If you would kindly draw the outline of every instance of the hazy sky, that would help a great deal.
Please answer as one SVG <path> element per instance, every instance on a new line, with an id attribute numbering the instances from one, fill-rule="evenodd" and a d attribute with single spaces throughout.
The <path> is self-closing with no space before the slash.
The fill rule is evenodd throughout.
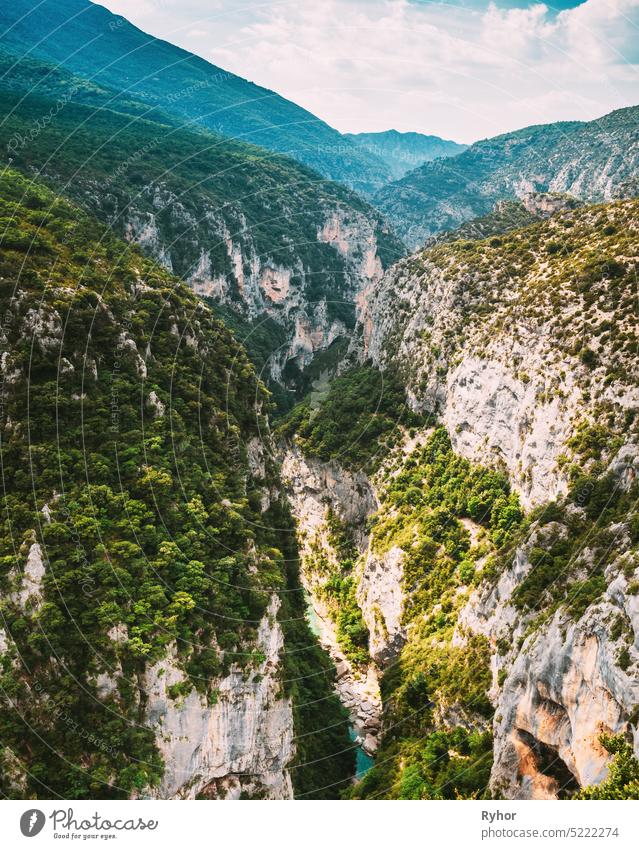
<path id="1" fill-rule="evenodd" d="M 230 71 L 269 88 L 302 105 L 343 132 L 378 131 L 390 128 L 431 133 L 467 142 L 530 124 L 566 119 L 591 119 L 623 105 L 639 104 L 639 0 L 560 0 L 553 6 L 519 0 L 495 3 L 475 0 L 441 3 L 428 0 L 297 0 L 250 2 L 239 0 L 101 0 L 112 11 L 123 15 L 143 30 L 177 44 Z"/>

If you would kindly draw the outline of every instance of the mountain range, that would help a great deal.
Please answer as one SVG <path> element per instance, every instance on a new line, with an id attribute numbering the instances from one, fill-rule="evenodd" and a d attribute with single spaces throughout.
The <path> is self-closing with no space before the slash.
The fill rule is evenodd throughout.
<path id="1" fill-rule="evenodd" d="M 288 101 L 153 37 L 85 0 L 18 2 L 0 12 L 4 32 L 0 52 L 0 449 L 3 510 L 0 520 L 0 793 L 13 799 L 622 799 L 639 797 L 639 460 L 637 106 L 598 119 L 527 128 L 444 154 L 439 139 L 391 132 L 346 138 Z M 437 156 L 392 181 L 406 156 Z"/>
<path id="2" fill-rule="evenodd" d="M 370 133 L 346 134 L 355 144 L 382 159 L 389 168 L 393 180 L 397 180 L 424 163 L 435 159 L 453 156 L 464 151 L 468 146 L 434 136 L 413 132 L 399 132 L 395 130 L 389 130 L 384 132 Z"/>
<path id="3" fill-rule="evenodd" d="M 639 107 L 618 110 L 591 122 L 564 122 L 529 127 L 475 143 L 459 155 L 426 163 L 378 191 L 373 202 L 388 218 L 407 245 L 413 250 L 435 233 L 456 228 L 463 222 L 489 213 L 497 201 L 522 197 L 531 192 L 566 193 L 583 200 L 594 201 L 634 195 L 638 191 Z"/>

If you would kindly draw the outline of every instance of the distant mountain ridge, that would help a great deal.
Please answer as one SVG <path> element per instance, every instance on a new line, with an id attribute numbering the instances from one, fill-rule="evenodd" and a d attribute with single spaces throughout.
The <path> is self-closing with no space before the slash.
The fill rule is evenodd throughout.
<path id="1" fill-rule="evenodd" d="M 128 93 L 131 97 L 221 134 L 286 154 L 315 169 L 326 178 L 339 181 L 363 193 L 371 193 L 391 179 L 390 171 L 382 160 L 357 145 L 311 113 L 277 94 L 241 78 L 165 41 L 146 34 L 123 18 L 88 0 L 43 0 L 36 5 L 29 0 L 16 0 L 0 9 L 0 45 L 22 57 L 29 57 L 59 64 L 70 72 L 90 79 L 97 84 Z"/>
<path id="2" fill-rule="evenodd" d="M 462 144 L 433 135 L 427 135 L 416 132 L 402 132 L 393 129 L 381 132 L 349 134 L 345 135 L 361 148 L 381 158 L 390 169 L 393 179 L 399 179 L 412 170 L 427 162 L 440 158 L 444 158 L 457 155 L 467 149 L 468 145 Z"/>
<path id="3" fill-rule="evenodd" d="M 80 205 L 128 241 L 133 242 L 229 315 L 241 338 L 248 337 L 251 349 L 266 343 L 267 363 L 260 357 L 260 367 L 281 386 L 283 368 L 294 377 L 297 369 L 350 333 L 355 321 L 354 297 L 405 252 L 402 244 L 389 230 L 380 213 L 347 187 L 327 180 L 295 160 L 255 146 L 224 138 L 199 127 L 185 127 L 158 109 L 148 110 L 144 104 L 30 57 L 14 68 L 15 55 L 0 50 L 0 160 L 30 176 L 35 175 Z"/>
<path id="4" fill-rule="evenodd" d="M 416 248 L 437 232 L 454 229 L 465 221 L 488 214 L 497 201 L 518 198 L 533 192 L 555 192 L 569 194 L 584 201 L 596 201 L 635 196 L 639 191 L 639 106 L 617 110 L 592 122 L 564 122 L 533 126 L 477 142 L 458 156 L 426 163 L 399 180 L 380 189 L 374 199 L 376 205 L 389 219 L 409 247 Z"/>

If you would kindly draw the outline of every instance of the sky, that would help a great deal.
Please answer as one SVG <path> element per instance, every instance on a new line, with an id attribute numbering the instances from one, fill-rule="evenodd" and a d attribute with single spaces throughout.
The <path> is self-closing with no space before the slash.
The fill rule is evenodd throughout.
<path id="1" fill-rule="evenodd" d="M 564 120 L 590 120 L 616 108 L 639 103 L 639 0 L 555 0 L 553 6 L 524 0 L 455 0 L 445 3 L 428 0 L 190 0 L 101 0 L 103 6 L 125 17 L 145 31 L 194 52 L 222 68 L 275 91 L 306 108 L 342 132 L 415 131 L 468 142 L 532 124 Z"/>

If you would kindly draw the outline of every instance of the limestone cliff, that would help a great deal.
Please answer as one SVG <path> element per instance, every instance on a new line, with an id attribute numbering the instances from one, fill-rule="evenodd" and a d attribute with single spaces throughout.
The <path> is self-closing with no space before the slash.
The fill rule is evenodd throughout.
<path id="1" fill-rule="evenodd" d="M 366 523 L 379 506 L 374 480 L 361 471 L 355 472 L 342 468 L 336 461 L 324 462 L 304 455 L 296 446 L 287 446 L 283 455 L 282 474 L 297 525 L 302 565 L 302 579 L 308 594 L 314 620 L 321 639 L 333 658 L 337 670 L 336 691 L 350 714 L 354 728 L 367 753 L 376 751 L 381 724 L 381 699 L 379 689 L 379 679 L 382 669 L 396 658 L 403 642 L 404 632 L 401 620 L 402 602 L 402 559 L 400 550 L 391 551 L 388 555 L 377 555 L 371 549 Z M 333 524 L 337 521 L 344 526 L 353 544 L 356 561 L 353 567 L 355 585 L 355 601 L 361 610 L 368 632 L 368 657 L 362 662 L 355 662 L 341 643 L 335 621 L 335 612 L 322 594 L 323 586 L 332 569 L 339 569 L 342 545 L 336 542 Z"/>
<path id="2" fill-rule="evenodd" d="M 339 556 L 331 542 L 327 521 L 327 508 L 332 509 L 348 527 L 358 551 L 365 550 L 368 539 L 364 527 L 366 519 L 375 508 L 375 495 L 366 477 L 360 473 L 351 474 L 336 463 L 324 463 L 306 457 L 294 447 L 288 447 L 283 455 L 282 474 L 296 522 L 302 565 L 301 577 L 308 594 L 312 620 L 322 643 L 330 653 L 337 670 L 336 691 L 350 715 L 353 726 L 369 752 L 375 751 L 377 743 L 376 737 L 380 726 L 381 703 L 377 669 L 373 663 L 355 663 L 348 656 L 338 638 L 334 615 L 322 594 L 321 589 L 327 575 L 327 566 L 339 568 Z"/>
<path id="3" fill-rule="evenodd" d="M 165 764 L 165 771 L 156 795 L 160 798 L 239 798 L 242 794 L 255 798 L 285 799 L 293 797 L 292 783 L 287 767 L 294 757 L 292 701 L 281 694 L 281 653 L 284 643 L 282 630 L 276 618 L 280 602 L 274 595 L 268 609 L 259 626 L 256 647 L 265 657 L 253 670 L 233 669 L 224 677 L 214 682 L 214 696 L 208 700 L 192 688 L 187 696 L 171 695 L 171 689 L 186 681 L 184 673 L 175 660 L 175 648 L 164 658 L 146 670 L 143 686 L 147 720 L 154 733 Z"/>
<path id="4" fill-rule="evenodd" d="M 582 517 L 583 509 L 572 502 L 562 521 L 532 526 L 525 542 L 518 546 L 511 563 L 496 581 L 486 582 L 475 591 L 460 614 L 457 640 L 463 645 L 465 632 L 485 635 L 491 643 L 493 682 L 491 697 L 495 705 L 495 757 L 491 779 L 493 792 L 511 798 L 557 798 L 576 786 L 598 783 L 606 776 L 609 757 L 599 740 L 601 733 L 622 733 L 633 738 L 635 751 L 639 755 L 637 706 L 639 702 L 639 603 L 637 577 L 639 573 L 635 539 L 630 539 L 627 522 L 616 522 L 608 529 L 614 546 L 599 550 L 593 534 L 588 548 L 577 548 L 570 569 L 579 576 L 592 575 L 595 568 L 603 569 L 602 594 L 589 603 L 571 606 L 580 592 L 575 587 L 567 594 L 568 604 L 540 615 L 539 608 L 529 611 L 520 605 L 521 589 L 536 569 L 530 551 L 552 550 L 553 538 L 569 539 L 571 523 Z M 616 467 L 617 484 L 623 488 L 625 474 L 634 480 L 639 466 L 639 451 Z M 565 577 L 558 571 L 554 581 L 561 582 Z"/>
<path id="5" fill-rule="evenodd" d="M 436 411 L 447 425 L 456 450 L 477 462 L 491 456 L 492 462 L 506 468 L 525 505 L 532 506 L 566 491 L 568 463 L 579 458 L 579 441 L 574 435 L 604 414 L 612 435 L 624 434 L 627 419 L 639 405 L 639 389 L 633 355 L 635 334 L 633 314 L 639 216 L 636 200 L 609 205 L 564 211 L 542 223 L 496 238 L 475 242 L 462 241 L 432 247 L 398 264 L 359 299 L 359 323 L 364 355 L 382 367 L 394 366 L 404 377 L 410 402 L 416 409 Z"/>
<path id="6" fill-rule="evenodd" d="M 638 755 L 639 647 L 636 495 L 638 459 L 639 374 L 636 369 L 636 274 L 639 216 L 636 200 L 600 206 L 548 211 L 548 220 L 494 238 L 437 244 L 399 263 L 358 300 L 362 357 L 402 375 L 412 408 L 435 415 L 446 427 L 456 454 L 505 472 L 528 512 L 536 510 L 511 550 L 487 557 L 485 546 L 471 554 L 446 609 L 460 603 L 448 656 L 452 665 L 457 651 L 485 645 L 493 682 L 488 692 L 494 708 L 494 762 L 490 781 L 491 793 L 509 798 L 558 798 L 606 777 L 609 754 L 600 743 L 601 733 L 620 733 L 632 738 Z M 438 719 L 443 728 L 468 723 L 468 715 L 450 703 Z M 405 534 L 399 542 L 390 531 L 385 550 L 406 556 L 417 543 Z M 407 632 L 409 658 L 424 650 L 416 623 Z M 413 603 L 405 591 L 404 606 Z"/>

